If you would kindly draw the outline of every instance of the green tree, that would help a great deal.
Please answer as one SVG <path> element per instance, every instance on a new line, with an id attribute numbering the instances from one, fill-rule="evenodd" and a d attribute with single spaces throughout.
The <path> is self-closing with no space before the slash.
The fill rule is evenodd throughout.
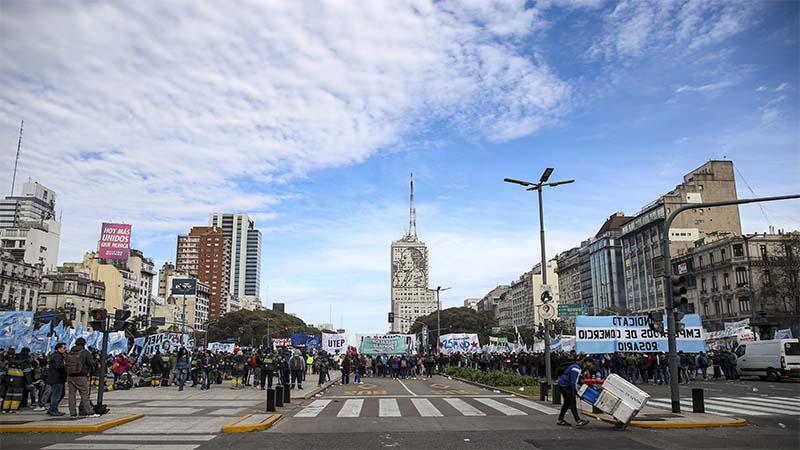
<path id="1" fill-rule="evenodd" d="M 240 345 L 249 345 L 260 346 L 262 342 L 266 343 L 267 331 L 272 338 L 281 337 L 290 337 L 292 332 L 303 332 L 310 335 L 320 335 L 320 331 L 316 328 L 310 327 L 302 320 L 291 315 L 270 310 L 261 310 L 255 311 L 241 310 L 226 314 L 208 325 L 208 342 L 220 342 L 232 336 Z"/>
<path id="2" fill-rule="evenodd" d="M 497 326 L 497 322 L 494 318 L 491 312 L 477 312 L 470 308 L 462 307 L 442 309 L 440 313 L 441 331 L 441 335 L 452 333 L 477 333 L 481 344 L 486 344 L 492 328 Z M 435 312 L 428 315 L 418 318 L 410 329 L 410 333 L 416 334 L 420 333 L 423 323 L 427 325 L 429 332 L 429 342 L 432 343 L 436 340 L 437 318 L 437 313 Z"/>

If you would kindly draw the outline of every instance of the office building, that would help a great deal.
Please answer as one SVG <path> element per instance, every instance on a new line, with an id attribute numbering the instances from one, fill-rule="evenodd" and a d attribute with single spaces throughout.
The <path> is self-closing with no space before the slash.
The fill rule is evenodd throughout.
<path id="1" fill-rule="evenodd" d="M 195 277 L 210 287 L 209 319 L 213 320 L 230 311 L 241 309 L 240 304 L 240 297 L 231 295 L 229 287 L 230 282 L 231 252 L 230 241 L 225 238 L 222 228 L 216 227 L 193 227 L 187 235 L 178 236 L 175 269 Z"/>
<path id="2" fill-rule="evenodd" d="M 261 232 L 254 227 L 254 223 L 247 214 L 230 214 L 212 213 L 209 218 L 209 226 L 220 228 L 223 236 L 228 242 L 230 250 L 228 278 L 230 294 L 236 297 L 250 297 L 260 302 L 261 249 Z"/>
<path id="3" fill-rule="evenodd" d="M 588 314 L 591 310 L 595 315 L 622 313 L 626 310 L 625 278 L 622 255 L 622 245 L 619 238 L 622 226 L 634 219 L 618 212 L 608 218 L 588 244 L 588 251 L 591 268 L 591 287 L 593 309 L 584 311 Z M 562 301 L 564 296 L 562 291 Z"/>

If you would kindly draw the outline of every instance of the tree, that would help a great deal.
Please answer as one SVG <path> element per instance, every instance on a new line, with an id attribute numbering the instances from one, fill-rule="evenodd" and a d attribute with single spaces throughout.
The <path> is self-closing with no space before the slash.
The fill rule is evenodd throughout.
<path id="1" fill-rule="evenodd" d="M 477 333 L 481 344 L 487 343 L 491 328 L 497 326 L 497 322 L 494 318 L 492 313 L 488 311 L 482 312 L 477 312 L 470 308 L 464 307 L 456 307 L 444 309 L 440 311 L 441 335 L 452 333 Z M 436 338 L 437 320 L 437 313 L 435 312 L 428 315 L 420 317 L 410 328 L 410 333 L 418 334 L 421 330 L 423 322 L 427 326 L 430 334 L 429 342 L 433 342 Z"/>
<path id="2" fill-rule="evenodd" d="M 260 346 L 265 340 L 268 331 L 271 338 L 282 337 L 290 337 L 292 332 L 301 332 L 311 335 L 321 335 L 318 329 L 307 326 L 303 320 L 287 314 L 271 310 L 260 310 L 254 311 L 240 310 L 223 315 L 218 319 L 208 324 L 208 342 L 216 342 L 223 341 L 229 338 L 233 338 L 241 345 L 249 345 Z"/>

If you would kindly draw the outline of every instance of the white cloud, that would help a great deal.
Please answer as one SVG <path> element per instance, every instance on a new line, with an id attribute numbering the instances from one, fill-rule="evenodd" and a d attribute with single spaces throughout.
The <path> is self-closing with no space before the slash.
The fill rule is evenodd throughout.
<path id="1" fill-rule="evenodd" d="M 785 90 L 789 88 L 790 86 L 790 84 L 786 82 L 783 82 L 785 83 L 781 83 L 778 87 L 775 88 L 775 92 L 780 92 Z"/>
<path id="2" fill-rule="evenodd" d="M 695 86 L 687 85 L 681 86 L 675 90 L 676 93 L 691 92 L 700 92 L 711 93 L 720 92 L 734 86 L 735 83 L 727 80 L 718 82 Z"/>
<path id="3" fill-rule="evenodd" d="M 245 211 L 264 221 L 275 218 L 273 208 L 283 197 L 268 194 L 280 184 L 313 170 L 358 163 L 434 122 L 446 122 L 462 133 L 502 141 L 533 133 L 557 119 L 567 107 L 571 88 L 530 51 L 530 42 L 517 46 L 543 26 L 538 11 L 523 2 L 437 2 L 415 0 L 406 2 L 237 2 L 236 7 L 207 2 L 52 3 L 45 9 L 29 3 L 4 4 L 0 26 L 0 141 L 13 142 L 19 118 L 27 119 L 20 173 L 32 176 L 59 193 L 59 207 L 65 209 L 62 254 L 68 260 L 93 247 L 101 220 L 131 221 L 140 233 L 185 230 L 190 224 L 202 223 L 210 210 Z M 3 155 L 4 167 L 11 156 Z"/>
<path id="4" fill-rule="evenodd" d="M 588 56 L 596 58 L 604 58 L 609 60 L 641 57 L 670 50 L 683 51 L 699 50 L 724 41 L 730 37 L 747 29 L 755 22 L 755 12 L 758 8 L 757 2 L 706 0 L 692 0 L 684 2 L 655 0 L 627 0 L 617 3 L 615 7 L 605 18 L 603 36 L 588 49 Z"/>

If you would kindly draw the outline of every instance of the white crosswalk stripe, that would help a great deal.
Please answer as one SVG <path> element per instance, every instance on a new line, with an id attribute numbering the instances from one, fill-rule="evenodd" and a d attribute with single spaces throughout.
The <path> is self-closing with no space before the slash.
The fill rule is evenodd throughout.
<path id="1" fill-rule="evenodd" d="M 422 417 L 440 417 L 444 415 L 427 399 L 414 398 L 410 400 Z"/>
<path id="2" fill-rule="evenodd" d="M 310 405 L 306 407 L 295 415 L 295 417 L 316 417 L 332 400 L 314 400 Z"/>
<path id="3" fill-rule="evenodd" d="M 363 406 L 364 400 L 362 399 L 350 399 L 345 402 L 342 408 L 337 415 L 337 417 L 359 417 Z"/>
<path id="4" fill-rule="evenodd" d="M 460 413 L 465 416 L 485 416 L 485 413 L 474 407 L 463 400 L 458 398 L 445 398 L 444 401 L 448 403 Z"/>
<path id="5" fill-rule="evenodd" d="M 42 450 L 169 450 L 194 450 L 203 443 L 213 440 L 217 436 L 213 434 L 94 434 L 78 437 L 75 442 L 53 444 L 42 448 Z"/>
<path id="6" fill-rule="evenodd" d="M 475 400 L 483 404 L 504 414 L 509 416 L 522 415 L 527 415 L 525 412 L 512 407 L 493 399 L 487 398 L 477 398 Z"/>
<path id="7" fill-rule="evenodd" d="M 399 407 L 396 399 L 379 399 L 379 417 L 400 417 L 401 415 Z"/>
<path id="8" fill-rule="evenodd" d="M 544 413 L 550 415 L 555 415 L 559 413 L 559 410 L 545 406 L 530 400 L 515 397 L 507 399 L 510 401 L 521 405 Z"/>
<path id="9" fill-rule="evenodd" d="M 772 397 L 714 397 L 705 398 L 705 412 L 729 416 L 800 416 L 800 398 Z M 657 398 L 647 401 L 649 406 L 666 409 L 671 409 L 671 402 L 669 398 Z M 681 398 L 681 406 L 691 411 L 692 401 L 688 398 Z"/>

